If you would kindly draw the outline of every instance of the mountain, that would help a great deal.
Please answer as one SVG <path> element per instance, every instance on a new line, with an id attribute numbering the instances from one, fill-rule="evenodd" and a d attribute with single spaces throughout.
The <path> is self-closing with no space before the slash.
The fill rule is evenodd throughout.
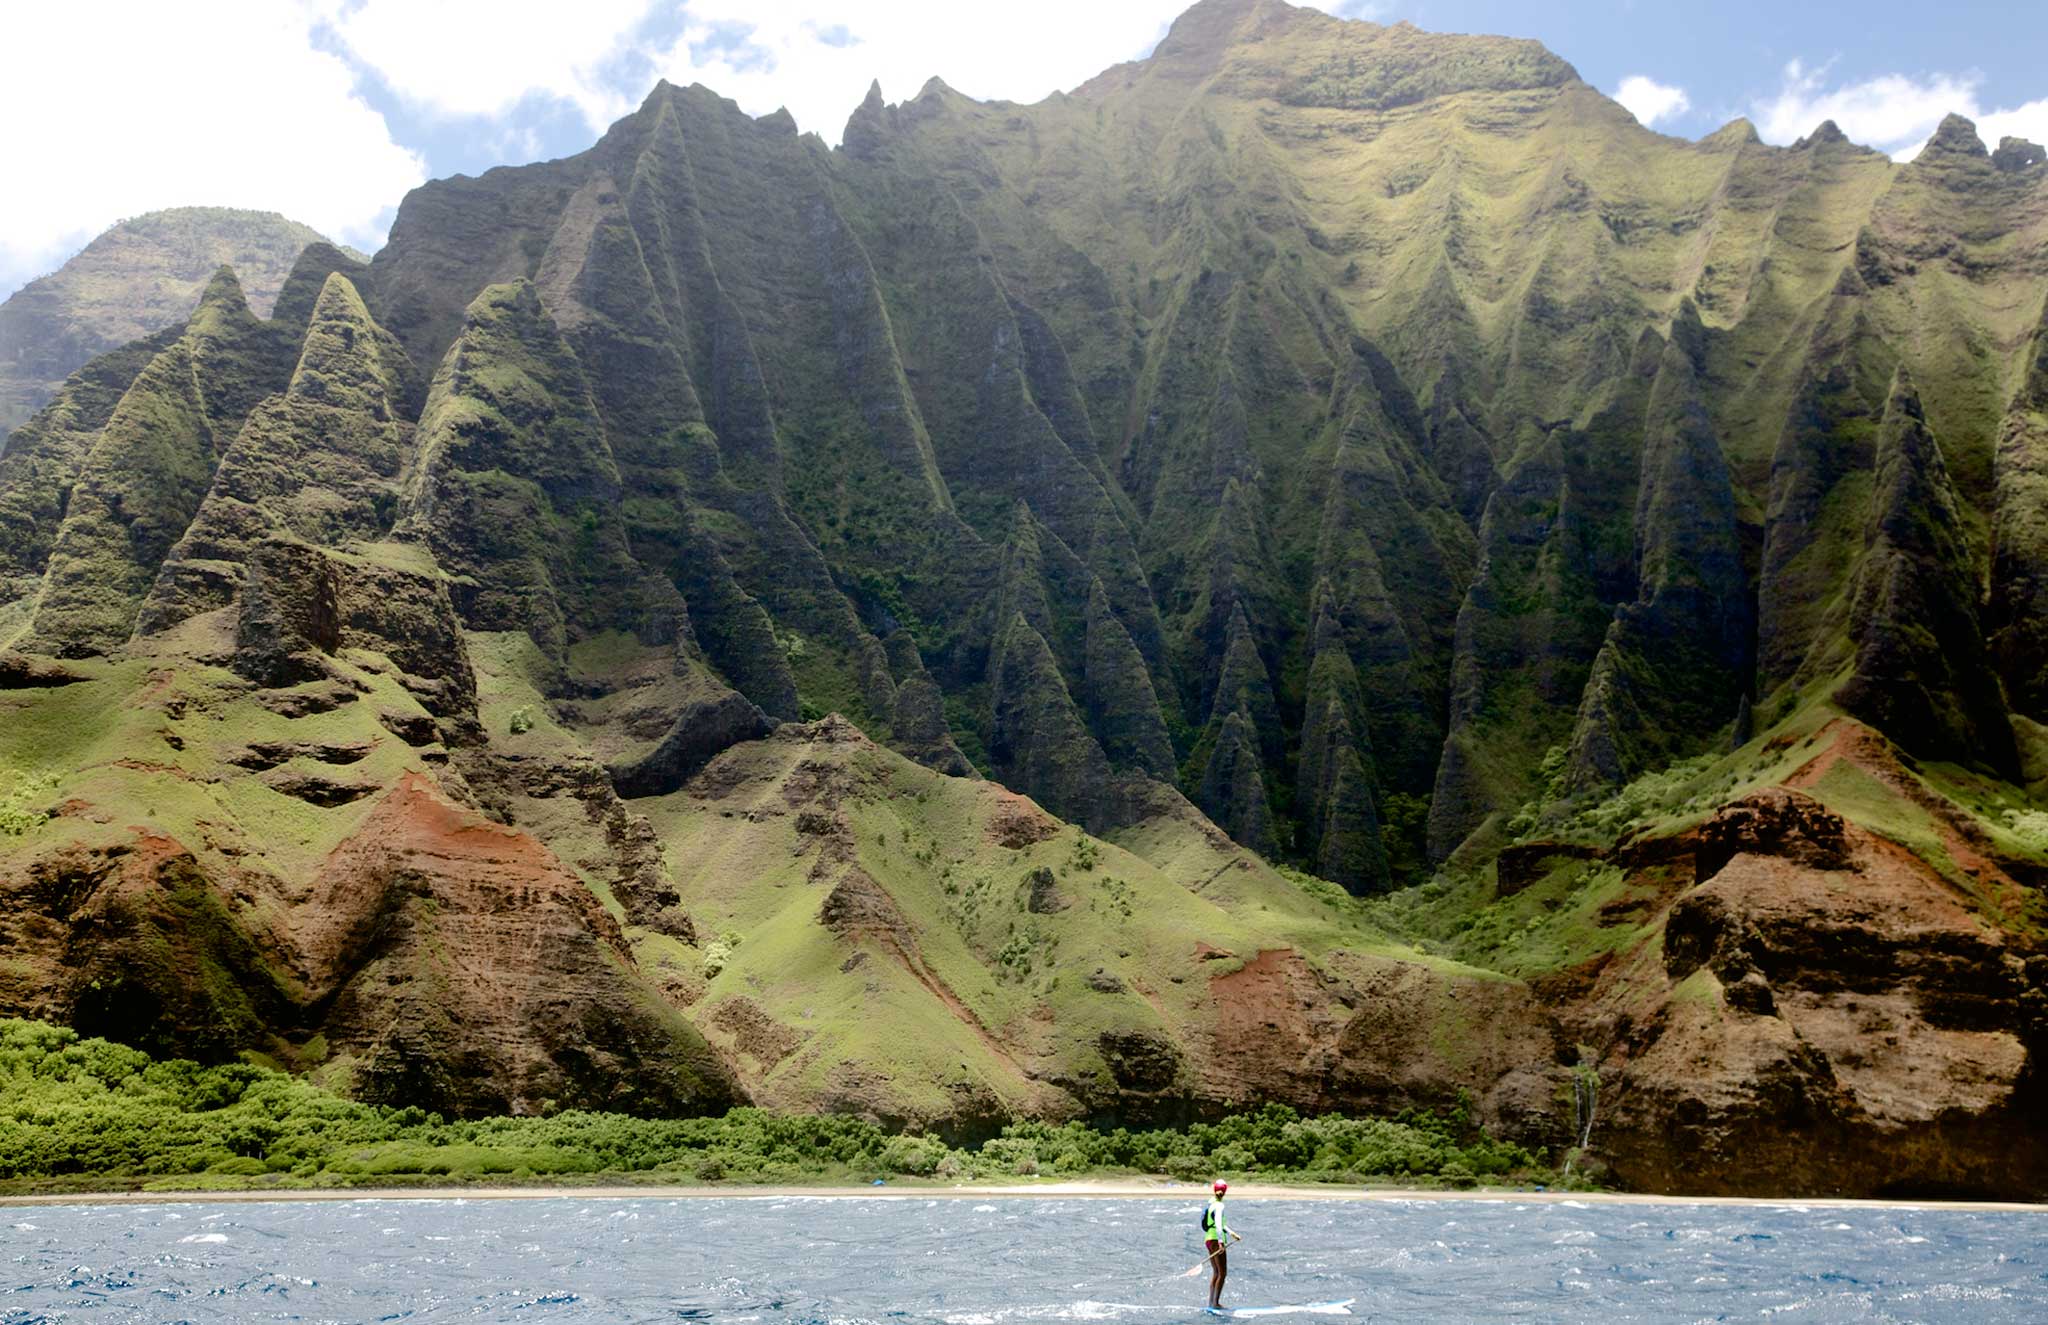
<path id="1" fill-rule="evenodd" d="M 95 357 L 182 321 L 192 310 L 203 287 L 220 265 L 234 267 L 256 312 L 267 314 L 301 249 L 324 238 L 310 228 L 273 213 L 192 206 L 158 211 L 116 223 L 53 273 L 31 282 L 0 303 L 0 440 L 45 405 L 68 376 Z"/>
<path id="2" fill-rule="evenodd" d="M 1531 1144 L 1568 1145 L 1573 1072 L 1599 1080 L 1595 1158 L 1618 1183 L 1676 1191 L 2039 1193 L 2048 1183 L 2039 1117 L 2048 974 L 2038 492 L 2048 348 L 2048 170 L 1952 118 L 1910 165 L 1852 146 L 1831 126 L 1777 149 L 1739 122 L 1695 144 L 1650 133 L 1536 43 L 1347 22 L 1271 0 L 1204 0 L 1146 58 L 1033 106 L 975 103 L 935 81 L 897 106 L 873 90 L 835 150 L 701 88 L 662 86 L 583 155 L 416 189 L 374 262 L 311 246 L 263 319 L 224 269 L 186 322 L 86 365 L 0 455 L 0 757 L 13 771 L 0 1007 L 194 1053 L 258 1051 L 364 1094 L 467 1113 L 589 1104 L 672 1112 L 745 1099 L 971 1132 L 1007 1115 L 1185 1119 L 1259 1099 L 1352 1110 L 1454 1102 Z"/>

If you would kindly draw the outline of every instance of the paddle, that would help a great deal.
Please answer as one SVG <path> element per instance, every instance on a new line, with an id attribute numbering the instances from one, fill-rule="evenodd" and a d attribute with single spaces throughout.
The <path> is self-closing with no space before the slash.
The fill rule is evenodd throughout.
<path id="1" fill-rule="evenodd" d="M 1225 1249 L 1228 1244 L 1217 1247 L 1217 1252 L 1209 1252 L 1202 1261 L 1196 1264 L 1178 1277 L 1194 1277 L 1210 1267 L 1217 1253 Z M 1231 1230 L 1230 1235 L 1231 1241 L 1242 1241 L 1241 1235 Z"/>

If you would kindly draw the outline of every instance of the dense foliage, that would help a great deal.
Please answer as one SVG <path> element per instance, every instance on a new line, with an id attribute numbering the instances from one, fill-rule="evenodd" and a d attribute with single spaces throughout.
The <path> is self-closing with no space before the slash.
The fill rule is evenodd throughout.
<path id="1" fill-rule="evenodd" d="M 792 1181 L 900 1176 L 973 1179 L 1125 1170 L 1197 1180 L 1215 1172 L 1310 1180 L 1433 1179 L 1456 1184 L 1537 1172 L 1540 1160 L 1522 1148 L 1477 1134 L 1460 1111 L 1386 1119 L 1306 1118 L 1281 1105 L 1179 1130 L 1097 1130 L 1079 1124 L 1017 1123 L 975 1148 L 954 1148 L 932 1137 L 893 1134 L 862 1120 L 829 1116 L 785 1117 L 746 1107 L 718 1117 L 655 1120 L 591 1112 L 453 1122 L 415 1108 L 387 1108 L 352 1101 L 284 1073 L 249 1064 L 205 1066 L 186 1060 L 155 1060 L 134 1049 L 30 1020 L 0 1020 L 0 1181 L 8 1185 L 357 1185 L 443 1180 L 626 1177 L 673 1181 Z"/>

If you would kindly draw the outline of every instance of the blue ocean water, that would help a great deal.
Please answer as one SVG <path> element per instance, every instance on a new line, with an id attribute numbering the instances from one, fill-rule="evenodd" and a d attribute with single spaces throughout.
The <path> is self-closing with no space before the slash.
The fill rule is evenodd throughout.
<path id="1" fill-rule="evenodd" d="M 1145 1324 L 1199 1319 L 1207 1283 L 1181 1274 L 1200 1260 L 1196 1196 L 1173 1199 L 847 1198 L 436 1200 L 0 1207 L 0 1325 L 58 1322 L 470 1321 L 855 1323 L 1109 1321 Z M 1941 1209 L 1532 1203 L 1509 1198 L 1465 1201 L 1238 1202 L 1227 1305 L 1265 1306 L 1354 1297 L 1353 1318 L 1431 1322 L 1561 1321 L 2040 1322 L 2048 1319 L 2048 1214 Z"/>

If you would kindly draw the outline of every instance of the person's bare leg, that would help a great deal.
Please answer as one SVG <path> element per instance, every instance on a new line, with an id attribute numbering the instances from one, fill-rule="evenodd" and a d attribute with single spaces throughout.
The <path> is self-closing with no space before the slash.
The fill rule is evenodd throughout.
<path id="1" fill-rule="evenodd" d="M 1227 1275 L 1227 1248 L 1217 1246 L 1212 1257 L 1212 1277 L 1209 1306 L 1213 1309 L 1221 1309 L 1221 1295 Z"/>

